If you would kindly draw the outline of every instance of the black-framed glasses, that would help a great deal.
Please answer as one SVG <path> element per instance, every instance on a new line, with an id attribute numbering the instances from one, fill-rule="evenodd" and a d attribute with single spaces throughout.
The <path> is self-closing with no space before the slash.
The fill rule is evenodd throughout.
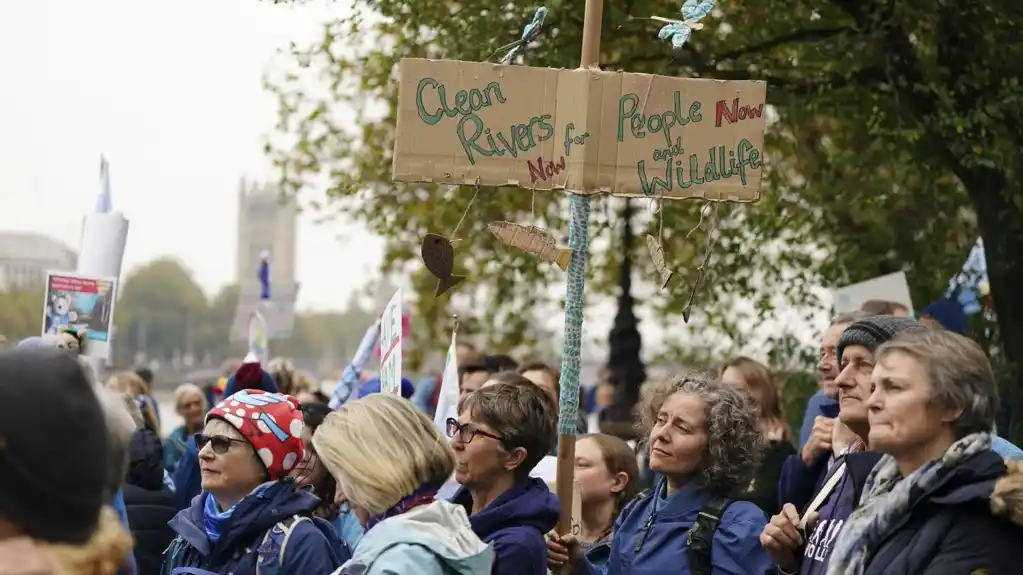
<path id="1" fill-rule="evenodd" d="M 469 423 L 461 424 L 454 418 L 448 418 L 446 421 L 446 432 L 449 437 L 453 438 L 457 435 L 462 443 L 470 443 L 475 436 L 479 435 L 493 439 L 500 442 L 504 442 L 503 438 L 497 435 L 486 432 L 477 428 Z"/>
<path id="2" fill-rule="evenodd" d="M 223 455 L 229 451 L 232 443 L 236 443 L 249 445 L 249 441 L 236 439 L 221 435 L 207 435 L 202 433 L 198 433 L 194 436 L 198 452 L 201 451 L 208 442 L 211 446 L 213 451 L 217 454 Z"/>

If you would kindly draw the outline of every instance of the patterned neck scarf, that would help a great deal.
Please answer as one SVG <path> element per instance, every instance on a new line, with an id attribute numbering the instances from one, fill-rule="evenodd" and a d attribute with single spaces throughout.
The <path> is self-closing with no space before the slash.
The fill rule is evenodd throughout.
<path id="1" fill-rule="evenodd" d="M 907 477 L 903 478 L 893 457 L 885 454 L 869 474 L 860 499 L 859 507 L 845 524 L 835 544 L 828 567 L 827 575 L 862 575 L 881 542 L 910 510 L 918 493 L 925 493 L 945 479 L 955 468 L 976 454 L 991 449 L 991 437 L 986 432 L 969 435 L 955 442 L 940 456 L 926 463 Z"/>
<path id="2" fill-rule="evenodd" d="M 411 494 L 405 497 L 396 504 L 380 515 L 372 517 L 367 521 L 366 530 L 367 532 L 377 524 L 386 519 L 404 513 L 417 507 L 427 505 L 434 502 L 437 494 L 438 488 L 430 485 L 423 485 Z"/>

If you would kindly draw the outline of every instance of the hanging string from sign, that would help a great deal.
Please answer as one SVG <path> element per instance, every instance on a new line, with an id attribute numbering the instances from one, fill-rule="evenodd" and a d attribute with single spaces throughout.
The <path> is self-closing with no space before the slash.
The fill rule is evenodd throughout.
<path id="1" fill-rule="evenodd" d="M 486 58 L 486 61 L 490 61 L 493 57 L 502 52 L 506 52 L 499 62 L 501 64 L 511 64 L 515 58 L 525 51 L 527 45 L 538 37 L 547 14 L 547 7 L 539 7 L 535 13 L 532 21 L 525 26 L 520 39 L 505 45 L 499 48 Z"/>
<path id="2" fill-rule="evenodd" d="M 700 219 L 696 226 L 687 234 L 687 238 L 702 224 L 705 214 L 710 216 L 711 224 L 708 230 L 706 250 L 702 261 L 697 268 L 696 273 L 696 277 L 689 294 L 686 305 L 683 310 L 683 319 L 685 323 L 688 323 L 696 295 L 704 279 L 708 266 L 711 255 L 716 244 L 717 234 L 716 204 L 708 203 L 701 208 L 700 215 Z"/>
<path id="3" fill-rule="evenodd" d="M 657 214 L 659 219 L 658 230 L 658 239 L 659 243 L 663 246 L 663 224 L 664 220 L 663 199 L 663 194 L 658 202 L 658 206 Z"/>
<path id="4" fill-rule="evenodd" d="M 457 232 L 466 217 L 481 189 L 479 182 L 479 176 L 477 179 L 475 186 L 475 192 L 470 200 L 469 204 L 466 207 L 460 219 L 449 236 L 452 242 L 460 241 L 456 237 Z"/>
<path id="5" fill-rule="evenodd" d="M 705 202 L 701 208 L 699 214 L 699 218 L 697 224 L 685 235 L 685 240 L 688 240 L 692 235 L 692 234 L 700 228 L 704 220 L 706 215 L 712 210 L 710 202 Z"/>

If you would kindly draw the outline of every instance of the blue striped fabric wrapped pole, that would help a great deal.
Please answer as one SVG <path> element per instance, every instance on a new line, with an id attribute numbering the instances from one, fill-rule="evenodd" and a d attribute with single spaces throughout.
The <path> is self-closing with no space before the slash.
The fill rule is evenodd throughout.
<path id="1" fill-rule="evenodd" d="M 569 227 L 569 246 L 573 251 L 567 272 L 564 335 L 560 388 L 558 430 L 559 436 L 576 435 L 578 430 L 578 418 L 580 379 L 582 327 L 585 303 L 585 290 L 588 253 L 588 223 L 590 215 L 590 205 L 588 195 L 572 194 L 571 199 L 571 215 Z"/>

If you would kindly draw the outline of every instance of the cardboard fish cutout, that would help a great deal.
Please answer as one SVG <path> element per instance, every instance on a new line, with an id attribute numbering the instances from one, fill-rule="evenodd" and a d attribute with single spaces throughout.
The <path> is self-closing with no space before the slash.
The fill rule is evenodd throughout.
<path id="1" fill-rule="evenodd" d="M 552 234 L 545 229 L 534 226 L 525 226 L 505 221 L 488 223 L 488 230 L 502 243 L 539 256 L 548 261 L 555 263 L 565 272 L 571 259 L 572 250 L 568 248 L 559 248 Z"/>
<path id="2" fill-rule="evenodd" d="M 466 279 L 466 276 L 452 275 L 454 262 L 452 242 L 447 238 L 434 233 L 429 233 L 424 236 L 421 248 L 421 256 L 428 271 L 440 280 L 434 297 L 438 297 L 451 289 Z"/>
<path id="3" fill-rule="evenodd" d="M 666 266 L 663 248 L 651 234 L 646 234 L 646 240 L 647 246 L 653 261 L 655 268 L 662 280 L 661 289 L 666 288 L 674 273 Z"/>

